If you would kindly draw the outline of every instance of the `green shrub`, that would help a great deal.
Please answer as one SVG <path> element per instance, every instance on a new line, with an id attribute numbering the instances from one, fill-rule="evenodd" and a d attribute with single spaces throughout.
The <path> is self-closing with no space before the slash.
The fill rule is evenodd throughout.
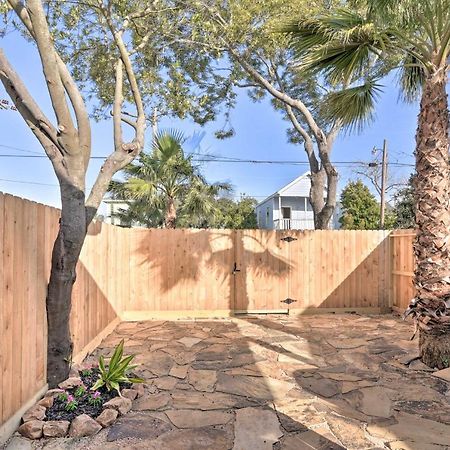
<path id="1" fill-rule="evenodd" d="M 130 364 L 135 355 L 132 355 L 122 358 L 123 355 L 124 339 L 117 345 L 107 367 L 105 363 L 103 355 L 100 356 L 99 361 L 99 372 L 100 370 L 99 378 L 91 389 L 94 391 L 106 385 L 107 390 L 116 389 L 120 396 L 120 383 L 141 383 L 145 381 L 140 378 L 127 376 L 127 373 L 138 366 L 135 365 L 130 365 Z"/>

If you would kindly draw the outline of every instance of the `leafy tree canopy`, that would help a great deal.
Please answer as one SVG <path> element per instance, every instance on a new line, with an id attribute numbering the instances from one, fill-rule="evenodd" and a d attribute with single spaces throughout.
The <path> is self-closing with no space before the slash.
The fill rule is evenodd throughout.
<path id="1" fill-rule="evenodd" d="M 415 176 L 411 175 L 407 186 L 399 190 L 394 196 L 394 209 L 396 217 L 396 222 L 395 224 L 396 228 L 401 228 L 406 229 L 411 228 L 415 228 L 415 212 L 414 183 L 414 177 Z"/>
<path id="2" fill-rule="evenodd" d="M 209 228 L 242 229 L 257 229 L 257 219 L 255 209 L 257 202 L 254 198 L 248 197 L 243 197 L 237 201 L 227 198 L 219 198 L 216 203 L 216 207 L 218 211 L 215 217 L 205 225 Z"/>
<path id="3" fill-rule="evenodd" d="M 374 196 L 366 185 L 360 180 L 348 183 L 341 193 L 340 201 L 342 206 L 342 216 L 338 219 L 343 229 L 351 229 L 370 230 L 379 228 L 380 216 L 379 206 Z"/>
<path id="4" fill-rule="evenodd" d="M 139 225 L 151 227 L 199 226 L 218 213 L 215 201 L 217 195 L 222 192 L 230 190 L 229 184 L 225 183 L 208 184 L 199 169 L 194 163 L 192 154 L 185 154 L 183 147 L 186 140 L 181 133 L 174 131 L 166 131 L 158 134 L 154 140 L 151 152 L 142 152 L 136 162 L 129 165 L 123 170 L 125 181 L 112 181 L 110 188 L 113 198 L 128 201 L 129 207 L 121 211 L 116 215 L 124 226 Z"/>

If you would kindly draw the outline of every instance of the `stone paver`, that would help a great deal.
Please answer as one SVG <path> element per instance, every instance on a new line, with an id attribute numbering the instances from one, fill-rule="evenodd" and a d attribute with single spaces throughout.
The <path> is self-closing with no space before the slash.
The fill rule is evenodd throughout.
<path id="1" fill-rule="evenodd" d="M 412 325 L 393 316 L 362 316 L 348 314 L 292 317 L 286 316 L 258 316 L 218 320 L 158 321 L 122 323 L 88 359 L 93 362 L 100 354 L 109 355 L 123 337 L 136 357 L 136 373 L 147 380 L 140 395 L 132 404 L 132 409 L 108 429 L 103 429 L 90 438 L 67 438 L 32 442 L 29 448 L 51 450 L 136 450 L 140 449 L 161 450 L 331 450 L 338 449 L 361 450 L 450 450 L 450 386 L 447 369 L 440 372 L 424 370 L 417 358 L 417 341 L 410 342 Z M 16 436 L 14 440 L 27 448 L 25 442 Z"/>

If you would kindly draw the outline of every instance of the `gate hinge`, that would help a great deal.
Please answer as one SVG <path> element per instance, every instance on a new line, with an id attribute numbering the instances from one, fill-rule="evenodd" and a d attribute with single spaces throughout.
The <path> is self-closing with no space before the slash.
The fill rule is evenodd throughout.
<path id="1" fill-rule="evenodd" d="M 287 299 L 280 301 L 283 303 L 289 304 L 288 305 L 292 303 L 296 302 L 298 301 L 294 299 L 287 297 L 289 298 L 285 298 Z"/>
<path id="2" fill-rule="evenodd" d="M 289 243 L 298 239 L 290 236 L 288 236 L 280 239 L 283 241 L 285 241 Z"/>

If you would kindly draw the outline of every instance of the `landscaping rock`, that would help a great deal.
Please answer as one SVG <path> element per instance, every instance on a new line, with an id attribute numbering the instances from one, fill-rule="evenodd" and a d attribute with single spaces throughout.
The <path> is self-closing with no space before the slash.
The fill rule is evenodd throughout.
<path id="1" fill-rule="evenodd" d="M 44 423 L 43 430 L 43 437 L 64 437 L 67 433 L 70 425 L 70 421 L 49 421 Z"/>
<path id="2" fill-rule="evenodd" d="M 279 440 L 283 433 L 280 427 L 276 413 L 272 410 L 257 408 L 244 408 L 236 411 L 235 432 L 235 437 L 233 450 L 247 450 L 251 449 L 266 450 L 272 450 L 273 444 Z"/>
<path id="3" fill-rule="evenodd" d="M 162 390 L 173 390 L 176 384 L 177 384 L 179 380 L 180 379 L 169 376 L 164 376 L 166 377 L 161 377 L 156 379 L 153 384 L 159 389 Z"/>
<path id="4" fill-rule="evenodd" d="M 209 427 L 204 428 L 188 429 L 180 430 L 176 429 L 163 434 L 153 441 L 146 443 L 145 450 L 160 450 L 164 449 L 177 450 L 214 450 L 231 449 L 233 444 L 232 432 L 221 428 Z M 251 447 L 253 450 L 257 447 Z"/>
<path id="5" fill-rule="evenodd" d="M 168 423 L 162 420 L 143 414 L 137 414 L 135 415 L 128 415 L 116 421 L 110 428 L 107 437 L 108 442 L 129 438 L 136 439 L 141 439 L 150 441 L 171 430 L 172 426 Z"/>
<path id="6" fill-rule="evenodd" d="M 15 436 L 10 440 L 8 444 L 5 448 L 5 450 L 32 450 L 32 445 L 30 440 L 26 438 Z"/>
<path id="7" fill-rule="evenodd" d="M 182 338 L 177 341 L 178 342 L 182 343 L 185 347 L 190 348 L 201 341 L 203 339 L 193 337 L 189 337 L 187 336 Z"/>
<path id="8" fill-rule="evenodd" d="M 170 376 L 175 377 L 180 379 L 184 379 L 186 377 L 189 367 L 189 365 L 177 365 L 172 367 L 169 373 Z"/>
<path id="9" fill-rule="evenodd" d="M 134 410 L 140 411 L 149 410 L 157 410 L 164 407 L 169 403 L 170 399 L 169 394 L 165 393 L 158 393 L 160 394 L 151 395 L 142 398 L 137 401 L 134 406 Z"/>
<path id="10" fill-rule="evenodd" d="M 118 416 L 118 411 L 114 409 L 105 409 L 96 419 L 97 422 L 104 428 L 109 426 L 113 423 L 114 423 Z"/>
<path id="11" fill-rule="evenodd" d="M 358 402 L 357 409 L 367 415 L 377 417 L 388 418 L 392 416 L 392 403 L 384 388 L 380 387 L 370 387 L 359 390 L 360 398 Z"/>
<path id="12" fill-rule="evenodd" d="M 398 361 L 406 366 L 410 364 L 411 362 L 420 358 L 420 354 L 417 352 L 415 353 L 409 353 L 399 358 Z"/>
<path id="13" fill-rule="evenodd" d="M 446 368 L 446 369 L 439 370 L 433 373 L 432 375 L 448 382 L 450 382 L 450 368 Z"/>
<path id="14" fill-rule="evenodd" d="M 47 392 L 44 397 L 56 397 L 64 391 L 63 389 L 56 388 L 48 391 Z"/>
<path id="15" fill-rule="evenodd" d="M 417 359 L 416 359 L 409 364 L 409 368 L 415 370 L 430 372 L 432 372 L 436 369 L 431 368 L 425 364 L 421 361 Z"/>
<path id="16" fill-rule="evenodd" d="M 111 408 L 117 410 L 121 415 L 125 414 L 130 411 L 130 410 L 132 406 L 132 401 L 128 398 L 119 397 L 115 397 L 109 401 L 104 404 L 104 408 Z"/>
<path id="17" fill-rule="evenodd" d="M 42 398 L 37 404 L 44 407 L 45 408 L 49 408 L 53 405 L 54 401 L 54 397 L 52 396 L 49 396 Z"/>
<path id="18" fill-rule="evenodd" d="M 413 448 L 422 449 L 431 444 L 447 446 L 450 441 L 450 425 L 433 421 L 410 414 L 400 412 L 396 418 L 396 423 L 392 424 L 387 424 L 383 423 L 377 424 L 369 424 L 367 430 L 372 436 L 386 440 L 398 440 L 411 441 L 415 444 Z"/>
<path id="19" fill-rule="evenodd" d="M 307 391 L 312 392 L 319 395 L 323 397 L 329 398 L 334 396 L 340 392 L 340 383 L 333 380 L 325 379 L 327 378 L 320 379 L 312 377 L 298 377 L 297 380 L 300 385 Z"/>
<path id="20" fill-rule="evenodd" d="M 217 375 L 216 371 L 206 370 L 200 370 L 190 369 L 189 372 L 188 381 L 196 390 L 206 392 L 214 392 L 214 386 L 217 380 Z"/>
<path id="21" fill-rule="evenodd" d="M 138 398 L 143 396 L 145 394 L 145 390 L 144 385 L 143 383 L 136 383 L 132 385 L 132 389 L 136 391 L 137 392 L 137 396 Z"/>
<path id="22" fill-rule="evenodd" d="M 184 410 L 167 410 L 166 414 L 172 423 L 178 428 L 197 428 L 215 425 L 222 425 L 229 422 L 233 418 L 233 414 L 231 412 L 217 411 L 206 411 Z"/>
<path id="23" fill-rule="evenodd" d="M 275 379 L 258 377 L 238 376 L 234 376 L 223 373 L 219 373 L 216 387 L 216 391 L 234 394 L 247 397 L 252 397 L 258 399 L 272 400 L 278 398 L 283 398 L 291 389 L 296 386 L 292 383 Z"/>
<path id="24" fill-rule="evenodd" d="M 44 419 L 45 417 L 46 408 L 43 406 L 37 404 L 32 407 L 26 411 L 24 415 L 22 417 L 23 422 L 33 421 L 35 420 L 40 421 Z"/>
<path id="25" fill-rule="evenodd" d="M 74 388 L 83 384 L 82 380 L 78 377 L 71 377 L 62 382 L 58 385 L 59 388 L 65 390 Z"/>
<path id="26" fill-rule="evenodd" d="M 138 394 L 138 393 L 136 390 L 132 389 L 122 389 L 121 393 L 123 397 L 127 398 L 131 400 L 135 400 L 137 398 Z"/>
<path id="27" fill-rule="evenodd" d="M 72 421 L 69 432 L 69 436 L 74 437 L 81 437 L 94 435 L 102 429 L 102 426 L 89 416 L 87 414 L 83 414 L 78 416 Z"/>
<path id="28" fill-rule="evenodd" d="M 251 406 L 256 406 L 261 403 L 256 400 L 249 399 L 242 396 L 235 396 L 228 394 L 217 392 L 207 394 L 195 391 L 186 391 L 175 391 L 171 394 L 173 406 L 176 409 L 188 409 L 211 410 L 235 408 L 241 408 Z"/>
<path id="29" fill-rule="evenodd" d="M 38 439 L 42 437 L 44 422 L 40 420 L 31 420 L 23 424 L 18 428 L 18 432 L 23 436 L 29 439 Z"/>

